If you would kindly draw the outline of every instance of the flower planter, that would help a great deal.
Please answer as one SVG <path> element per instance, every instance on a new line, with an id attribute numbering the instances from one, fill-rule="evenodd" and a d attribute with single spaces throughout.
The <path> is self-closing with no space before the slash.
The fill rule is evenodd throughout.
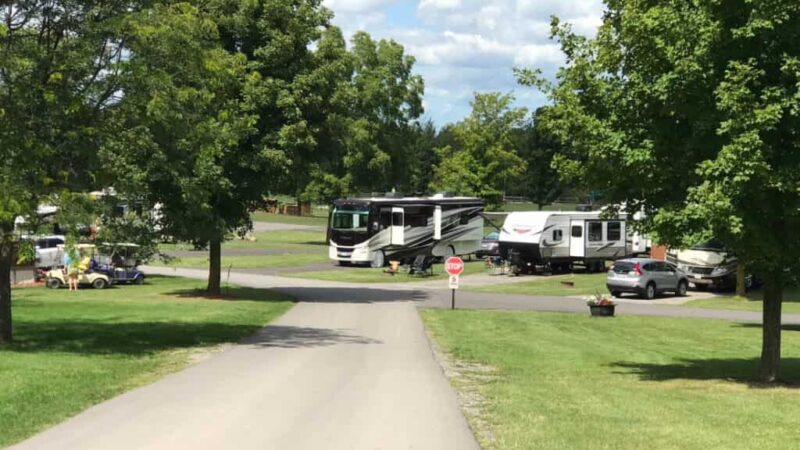
<path id="1" fill-rule="evenodd" d="M 591 305 L 590 310 L 591 316 L 606 317 L 613 317 L 615 312 L 615 305 Z"/>

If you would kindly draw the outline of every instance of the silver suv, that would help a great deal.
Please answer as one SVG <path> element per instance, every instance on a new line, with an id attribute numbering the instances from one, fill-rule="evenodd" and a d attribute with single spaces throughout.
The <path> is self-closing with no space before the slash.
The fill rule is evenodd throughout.
<path id="1" fill-rule="evenodd" d="M 665 292 L 672 292 L 679 296 L 686 295 L 688 284 L 687 274 L 673 264 L 663 261 L 644 258 L 632 258 L 615 261 L 607 274 L 607 287 L 613 296 L 618 296 L 624 292 L 636 293 L 644 298 L 651 299 L 655 298 L 657 294 Z"/>

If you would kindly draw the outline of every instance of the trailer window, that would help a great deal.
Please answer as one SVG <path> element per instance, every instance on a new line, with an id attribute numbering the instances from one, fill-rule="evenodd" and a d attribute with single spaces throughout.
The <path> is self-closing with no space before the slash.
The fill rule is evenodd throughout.
<path id="1" fill-rule="evenodd" d="M 401 212 L 393 212 L 392 215 L 392 225 L 395 226 L 404 226 L 404 222 L 403 218 L 404 214 Z"/>
<path id="2" fill-rule="evenodd" d="M 583 227 L 578 225 L 574 225 L 576 226 L 572 226 L 571 232 L 571 236 L 574 238 L 581 238 L 582 236 Z"/>
<path id="3" fill-rule="evenodd" d="M 608 241 L 619 241 L 621 238 L 621 222 L 607 222 L 607 232 L 606 236 Z"/>
<path id="4" fill-rule="evenodd" d="M 552 240 L 556 242 L 561 241 L 563 238 L 563 231 L 559 229 L 555 229 L 557 230 L 553 230 L 553 236 Z"/>
<path id="5" fill-rule="evenodd" d="M 602 222 L 589 222 L 588 225 L 589 226 L 588 233 L 588 241 L 593 242 L 602 241 Z"/>

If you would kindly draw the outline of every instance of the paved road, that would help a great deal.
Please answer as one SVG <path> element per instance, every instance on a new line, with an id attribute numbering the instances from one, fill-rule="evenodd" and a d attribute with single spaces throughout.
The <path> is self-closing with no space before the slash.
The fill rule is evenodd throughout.
<path id="1" fill-rule="evenodd" d="M 315 289 L 295 291 L 303 301 L 252 339 L 217 354 L 199 364 L 101 404 L 15 447 L 21 449 L 156 449 L 211 448 L 250 449 L 478 449 L 459 407 L 458 401 L 433 356 L 413 301 L 414 292 L 361 289 L 358 296 L 341 298 L 339 291 L 321 289 L 327 283 L 280 279 L 286 289 Z M 261 286 L 270 283 L 270 277 L 246 275 L 237 277 L 237 283 Z M 185 271 L 184 275 L 202 276 L 203 271 Z M 169 274 L 172 269 L 158 269 Z"/>

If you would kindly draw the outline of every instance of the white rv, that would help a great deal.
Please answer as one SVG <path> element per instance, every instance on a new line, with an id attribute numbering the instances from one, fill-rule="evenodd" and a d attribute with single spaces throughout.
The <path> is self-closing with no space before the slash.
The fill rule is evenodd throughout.
<path id="1" fill-rule="evenodd" d="M 374 267 L 380 267 L 390 260 L 408 260 L 420 255 L 431 256 L 446 256 L 468 254 L 480 249 L 483 232 L 483 201 L 477 198 L 453 197 L 438 194 L 432 197 L 379 197 L 336 200 L 330 209 L 328 228 L 329 258 L 343 265 L 354 263 L 368 263 Z"/>
<path id="2" fill-rule="evenodd" d="M 626 214 L 621 214 L 618 218 L 610 219 L 601 217 L 601 212 L 563 212 L 536 211 L 532 212 L 513 212 L 508 215 L 501 230 L 499 241 L 501 255 L 519 272 L 533 272 L 537 266 L 549 266 L 552 271 L 568 271 L 574 263 L 583 263 L 589 272 L 604 270 L 605 261 L 621 258 L 634 253 L 633 244 L 643 248 L 648 241 L 644 237 L 630 233 L 626 226 Z"/>

